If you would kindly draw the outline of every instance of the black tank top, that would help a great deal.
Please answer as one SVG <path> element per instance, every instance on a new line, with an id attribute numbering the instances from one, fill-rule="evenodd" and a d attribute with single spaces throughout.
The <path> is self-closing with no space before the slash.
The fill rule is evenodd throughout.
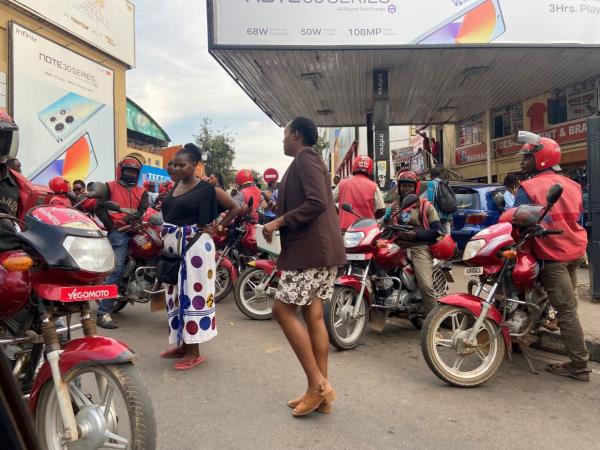
<path id="1" fill-rule="evenodd" d="M 218 206 L 214 187 L 208 183 L 201 181 L 189 191 L 177 197 L 173 197 L 174 188 L 169 193 L 162 203 L 163 221 L 169 223 L 180 226 L 189 225 L 196 225 L 203 226 L 211 224 L 218 216 Z"/>

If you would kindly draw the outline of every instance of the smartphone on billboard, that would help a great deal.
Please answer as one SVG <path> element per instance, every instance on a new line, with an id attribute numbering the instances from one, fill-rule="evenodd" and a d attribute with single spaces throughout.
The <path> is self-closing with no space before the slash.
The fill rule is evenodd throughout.
<path id="1" fill-rule="evenodd" d="M 72 92 L 65 95 L 43 109 L 38 115 L 39 118 L 46 128 L 59 143 L 70 135 L 102 108 L 104 104 Z"/>
<path id="2" fill-rule="evenodd" d="M 420 36 L 411 43 L 415 44 L 436 45 L 485 44 L 492 42 L 506 31 L 505 23 L 500 5 L 498 0 L 485 0 L 468 3 L 452 0 L 455 4 L 466 5 L 466 9 L 442 22 L 435 27 Z"/>
<path id="3" fill-rule="evenodd" d="M 62 176 L 71 183 L 77 179 L 86 180 L 98 166 L 98 160 L 95 152 L 88 132 L 84 132 L 81 136 L 59 153 L 58 156 L 42 166 L 40 170 L 31 176 L 31 181 L 37 184 L 47 185 L 50 179 L 56 176 Z"/>

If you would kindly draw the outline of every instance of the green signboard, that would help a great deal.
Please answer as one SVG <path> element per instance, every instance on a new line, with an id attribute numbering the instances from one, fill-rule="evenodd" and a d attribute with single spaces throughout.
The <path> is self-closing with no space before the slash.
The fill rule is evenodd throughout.
<path id="1" fill-rule="evenodd" d="M 128 129 L 162 141 L 169 142 L 170 138 L 166 134 L 156 123 L 151 117 L 133 102 L 128 98 L 126 103 L 127 123 L 127 127 Z"/>

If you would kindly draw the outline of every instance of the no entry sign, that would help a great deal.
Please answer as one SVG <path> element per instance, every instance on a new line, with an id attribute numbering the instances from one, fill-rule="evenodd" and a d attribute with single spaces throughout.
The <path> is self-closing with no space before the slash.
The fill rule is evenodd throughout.
<path id="1" fill-rule="evenodd" d="M 273 168 L 269 168 L 267 169 L 266 169 L 263 175 L 263 177 L 264 181 L 268 183 L 271 182 L 276 182 L 278 179 L 278 171 Z"/>

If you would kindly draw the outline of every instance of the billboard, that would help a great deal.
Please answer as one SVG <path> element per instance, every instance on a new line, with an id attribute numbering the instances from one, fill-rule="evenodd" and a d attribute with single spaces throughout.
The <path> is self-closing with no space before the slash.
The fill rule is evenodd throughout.
<path id="1" fill-rule="evenodd" d="M 597 19 L 600 9 L 600 1 L 563 0 L 556 2 L 539 0 L 345 0 L 209 0 L 209 13 L 212 18 L 211 46 L 292 47 L 313 47 L 436 46 L 515 44 L 536 45 L 559 45 L 569 44 L 600 45 L 600 23 Z"/>
<path id="2" fill-rule="evenodd" d="M 135 9 L 133 3 L 127 0 L 9 0 L 14 3 L 25 8 L 34 14 L 50 22 L 132 67 L 135 65 L 135 32 L 134 21 Z"/>
<path id="3" fill-rule="evenodd" d="M 15 23 L 11 23 L 11 47 L 12 113 L 19 127 L 20 144 L 18 157 L 21 161 L 24 175 L 35 183 L 46 184 L 54 176 L 63 176 L 71 182 L 77 179 L 92 181 L 105 181 L 114 177 L 115 158 L 114 101 L 114 76 L 113 71 L 55 43 Z"/>

